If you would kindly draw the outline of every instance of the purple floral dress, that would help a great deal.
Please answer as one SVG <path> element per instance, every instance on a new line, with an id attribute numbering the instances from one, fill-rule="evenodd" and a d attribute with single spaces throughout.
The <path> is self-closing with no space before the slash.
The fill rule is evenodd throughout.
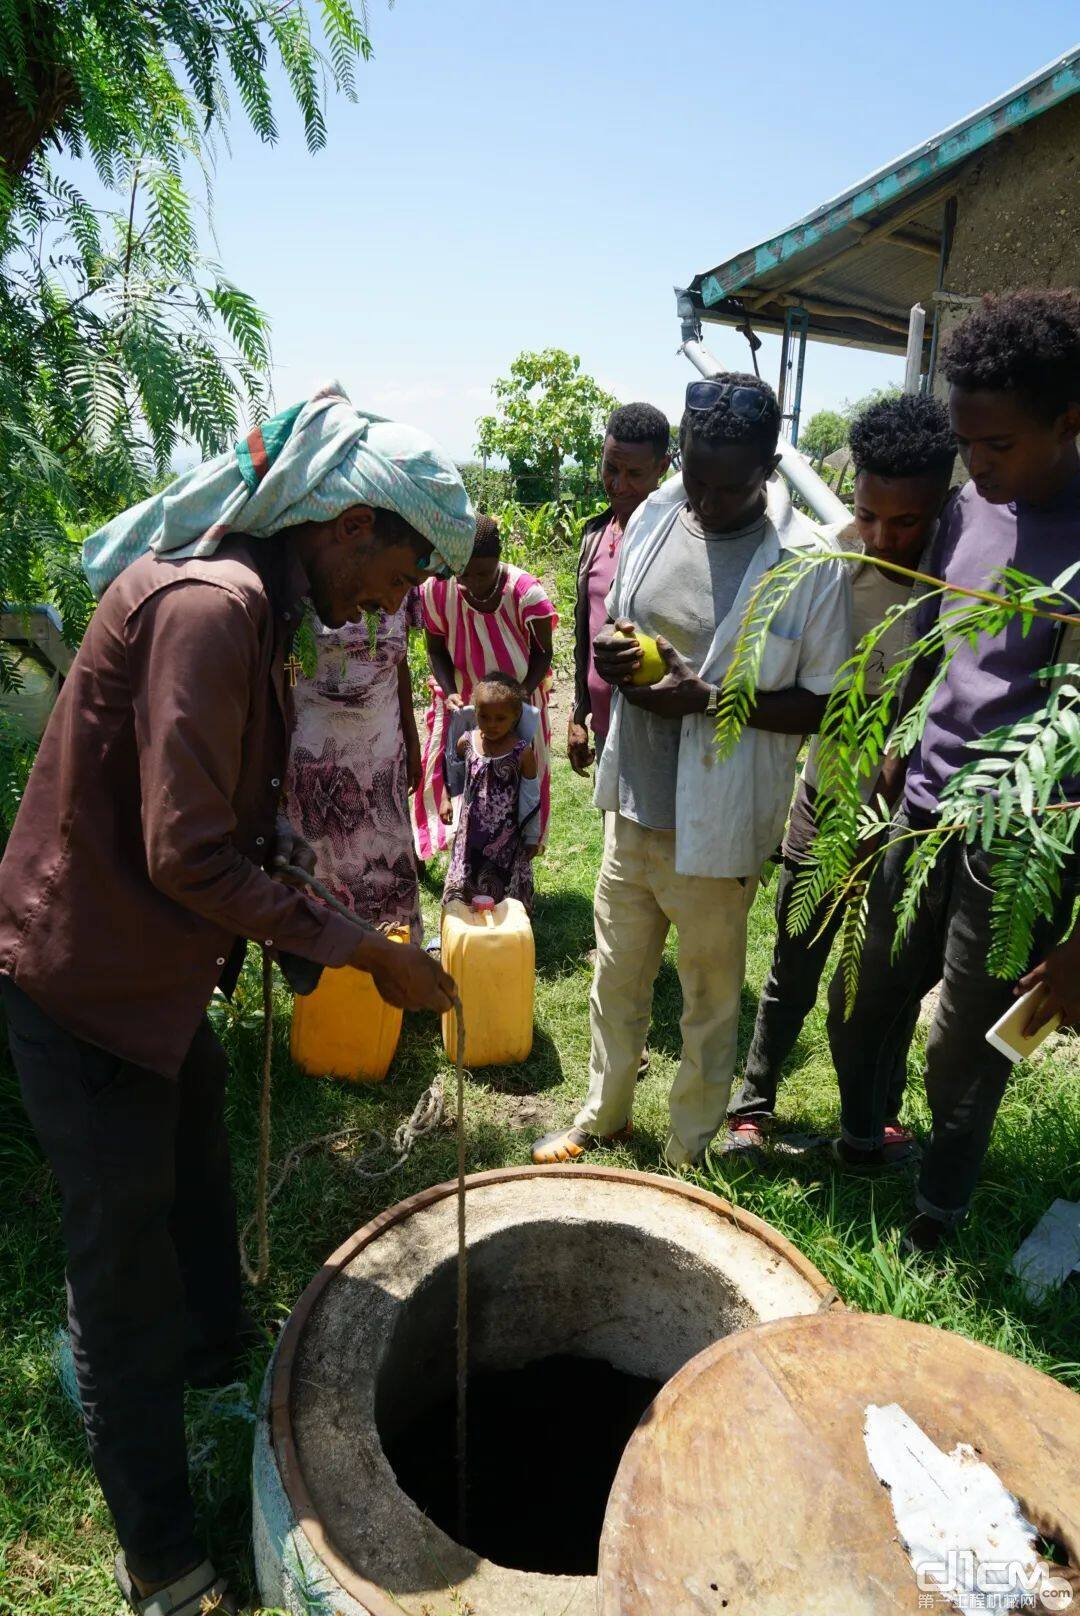
<path id="1" fill-rule="evenodd" d="M 373 647 L 364 622 L 332 631 L 315 622 L 318 656 L 316 678 L 299 680 L 294 693 L 296 712 L 285 804 L 291 827 L 316 849 L 316 874 L 343 903 L 378 926 L 407 926 L 415 942 L 422 937 L 417 871 L 409 812 L 406 756 L 399 701 L 398 670 L 407 653 L 409 629 L 420 627 L 419 603 L 414 593 L 396 615 L 380 614 Z"/>
<path id="2" fill-rule="evenodd" d="M 522 756 L 529 743 L 519 738 L 509 753 L 499 757 L 488 757 L 474 750 L 472 732 L 466 735 L 464 794 L 443 895 L 444 904 L 456 899 L 466 902 L 479 895 L 487 895 L 499 902 L 508 896 L 520 900 L 531 914 L 534 893 L 532 863 L 527 855 L 517 818 Z"/>

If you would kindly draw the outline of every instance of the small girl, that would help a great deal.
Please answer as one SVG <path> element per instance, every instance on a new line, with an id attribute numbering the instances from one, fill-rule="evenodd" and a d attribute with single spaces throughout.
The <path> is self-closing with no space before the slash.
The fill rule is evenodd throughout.
<path id="1" fill-rule="evenodd" d="M 413 799 L 413 822 L 418 856 L 425 861 L 448 848 L 451 840 L 445 813 L 444 760 L 453 713 L 472 702 L 476 684 L 492 668 L 520 682 L 527 702 L 538 710 L 539 720 L 533 742 L 539 770 L 539 842 L 543 844 L 550 807 L 550 720 L 548 711 L 554 631 L 558 618 L 541 581 L 502 559 L 499 527 L 492 517 L 478 517 L 473 555 L 465 571 L 456 579 L 431 578 L 420 588 L 428 654 L 433 677 L 430 683 L 431 698 L 421 731 L 424 741 L 422 784 Z"/>
<path id="2" fill-rule="evenodd" d="M 539 827 L 535 817 L 522 826 L 519 813 L 521 781 L 535 781 L 539 770 L 535 747 L 520 734 L 525 695 L 519 682 L 499 672 L 486 675 L 473 689 L 476 728 L 461 735 L 455 753 L 464 766 L 464 787 L 461 812 L 444 889 L 443 904 L 457 899 L 466 902 L 481 894 L 499 902 L 508 897 L 519 899 L 530 913 L 534 894 L 532 867 Z M 454 806 L 448 800 L 439 812 L 443 823 L 450 824 Z"/>

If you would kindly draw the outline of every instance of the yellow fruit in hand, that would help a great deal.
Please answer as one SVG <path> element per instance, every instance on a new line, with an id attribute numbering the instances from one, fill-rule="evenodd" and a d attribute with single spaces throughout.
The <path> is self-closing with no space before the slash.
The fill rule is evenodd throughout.
<path id="1" fill-rule="evenodd" d="M 629 682 L 635 686 L 647 686 L 655 684 L 664 677 L 668 670 L 655 639 L 639 631 L 632 635 L 625 635 L 622 630 L 617 630 L 623 637 L 636 639 L 642 654 L 640 663 L 632 675 Z"/>

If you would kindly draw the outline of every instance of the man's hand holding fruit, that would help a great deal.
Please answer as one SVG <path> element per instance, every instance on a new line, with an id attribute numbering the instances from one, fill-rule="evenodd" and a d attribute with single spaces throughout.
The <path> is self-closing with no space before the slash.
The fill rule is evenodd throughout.
<path id="1" fill-rule="evenodd" d="M 595 665 L 600 677 L 619 688 L 627 701 L 661 717 L 677 719 L 693 714 L 705 714 L 714 694 L 713 687 L 701 679 L 666 640 L 645 635 L 627 620 L 621 619 L 606 626 L 595 639 L 593 648 Z"/>

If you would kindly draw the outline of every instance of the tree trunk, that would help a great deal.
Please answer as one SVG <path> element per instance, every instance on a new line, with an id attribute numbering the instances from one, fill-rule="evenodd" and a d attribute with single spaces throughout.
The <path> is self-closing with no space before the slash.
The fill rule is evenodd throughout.
<path id="1" fill-rule="evenodd" d="M 11 80 L 0 80 L 0 162 L 10 177 L 17 177 L 24 173 L 41 147 L 60 130 L 66 115 L 78 102 L 79 95 L 77 83 L 65 66 L 32 64 L 29 69 L 32 86 L 30 104 L 20 98 Z"/>

